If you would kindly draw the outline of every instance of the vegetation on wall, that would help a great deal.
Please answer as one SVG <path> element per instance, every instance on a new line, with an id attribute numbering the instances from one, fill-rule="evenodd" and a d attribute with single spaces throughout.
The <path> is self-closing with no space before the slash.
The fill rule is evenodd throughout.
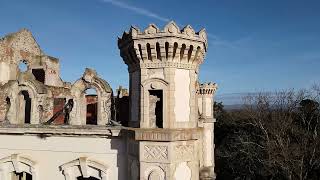
<path id="1" fill-rule="evenodd" d="M 298 92 L 292 90 L 273 93 L 260 93 L 256 95 L 246 97 L 244 105 L 241 109 L 229 111 L 224 111 L 222 102 L 214 105 L 217 121 L 215 128 L 216 160 L 216 167 L 217 179 L 224 179 L 252 180 L 257 179 L 262 180 L 266 179 L 295 180 L 312 180 L 320 179 L 320 108 L 319 106 L 320 86 L 315 86 L 307 90 L 302 90 Z"/>

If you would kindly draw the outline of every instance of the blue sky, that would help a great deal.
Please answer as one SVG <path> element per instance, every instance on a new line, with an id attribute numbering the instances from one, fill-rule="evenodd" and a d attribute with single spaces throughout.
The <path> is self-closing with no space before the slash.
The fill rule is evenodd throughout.
<path id="1" fill-rule="evenodd" d="M 213 81 L 219 84 L 218 95 L 263 91 L 271 91 L 292 88 L 298 89 L 310 87 L 313 83 L 320 83 L 320 9 L 320 1 L 314 0 L 214 0 L 175 0 L 148 1 L 136 0 L 19 0 L 0 0 L 0 36 L 26 28 L 30 29 L 46 54 L 59 58 L 61 63 L 61 75 L 64 80 L 73 82 L 82 75 L 85 67 L 95 68 L 99 74 L 111 84 L 114 89 L 119 85 L 127 86 L 128 82 L 127 68 L 119 55 L 119 51 L 117 47 L 117 36 L 121 36 L 123 31 L 128 30 L 131 24 L 144 29 L 149 23 L 155 23 L 161 28 L 170 20 L 175 20 L 181 27 L 190 24 L 197 31 L 204 27 L 209 34 L 209 47 L 205 62 L 201 67 L 200 76 L 201 81 Z"/>

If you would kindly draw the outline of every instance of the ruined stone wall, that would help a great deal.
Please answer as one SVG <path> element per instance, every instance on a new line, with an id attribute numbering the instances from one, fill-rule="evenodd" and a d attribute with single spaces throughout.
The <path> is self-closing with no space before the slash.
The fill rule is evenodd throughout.
<path id="1" fill-rule="evenodd" d="M 43 54 L 40 48 L 28 30 L 24 29 L 16 33 L 10 34 L 6 36 L 0 40 L 0 71 L 1 73 L 0 84 L 4 84 L 9 80 L 16 80 L 19 69 L 18 71 L 18 66 L 21 61 L 25 62 L 29 66 L 36 65 L 34 64 L 39 64 L 41 57 Z"/>
<path id="2" fill-rule="evenodd" d="M 97 112 L 100 125 L 105 125 L 109 121 L 111 112 L 111 94 L 112 90 L 106 81 L 97 77 L 97 73 L 93 70 L 86 69 L 85 77 L 80 78 L 80 86 L 74 85 L 74 91 L 78 92 L 75 94 L 71 94 L 72 83 L 63 82 L 60 77 L 60 67 L 58 59 L 47 55 L 42 51 L 30 31 L 23 29 L 18 32 L 7 35 L 0 39 L 0 86 L 1 90 L 5 86 L 10 89 L 10 97 L 14 105 L 8 110 L 6 99 L 9 95 L 0 92 L 0 120 L 5 119 L 7 113 L 10 111 L 10 118 L 11 123 L 18 124 L 23 123 L 25 118 L 30 115 L 25 114 L 24 108 L 30 113 L 33 124 L 43 123 L 47 121 L 57 113 L 62 112 L 66 103 L 69 99 L 74 100 L 75 104 L 71 114 L 73 119 L 86 119 L 86 103 L 81 103 L 80 96 L 86 89 L 94 87 L 99 89 L 99 97 L 97 100 L 98 108 Z M 52 124 L 64 124 L 64 114 L 60 114 Z M 20 70 L 18 65 L 23 62 L 27 67 L 26 71 Z M 14 82 L 14 86 L 9 85 L 8 82 Z M 28 102 L 23 100 L 28 95 Z M 81 121 L 83 125 L 86 121 Z"/>
<path id="3" fill-rule="evenodd" d="M 0 122 L 5 120 L 6 114 L 7 110 L 8 112 L 8 107 L 6 99 L 7 97 L 7 89 L 3 87 L 0 90 Z"/>

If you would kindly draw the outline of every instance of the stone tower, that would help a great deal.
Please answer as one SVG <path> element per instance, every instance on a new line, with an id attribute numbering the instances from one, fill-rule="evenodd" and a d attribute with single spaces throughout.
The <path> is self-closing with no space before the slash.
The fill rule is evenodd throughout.
<path id="1" fill-rule="evenodd" d="M 199 66 L 203 61 L 207 46 L 207 36 L 204 29 L 197 33 L 188 25 L 180 31 L 179 27 L 173 22 L 169 22 L 162 31 L 152 23 L 143 32 L 132 26 L 128 34 L 126 31 L 118 42 L 122 57 L 128 66 L 130 77 L 130 94 L 131 99 L 129 124 L 134 127 L 149 128 L 193 128 L 197 127 L 196 87 L 198 76 L 198 70 Z"/>
<path id="2" fill-rule="evenodd" d="M 149 180 L 162 179 L 183 179 L 198 180 L 200 176 L 205 179 L 209 177 L 214 178 L 213 168 L 214 164 L 213 124 L 212 97 L 216 88 L 215 84 L 199 85 L 198 78 L 199 67 L 202 63 L 207 49 L 207 35 L 204 29 L 196 33 L 189 24 L 181 30 L 174 22 L 169 22 L 161 31 L 156 25 L 151 24 L 143 31 L 135 27 L 131 27 L 129 32 L 124 32 L 118 43 L 121 57 L 128 66 L 129 76 L 129 91 L 130 99 L 129 126 L 133 128 L 128 129 L 128 162 L 129 176 L 133 179 Z"/>

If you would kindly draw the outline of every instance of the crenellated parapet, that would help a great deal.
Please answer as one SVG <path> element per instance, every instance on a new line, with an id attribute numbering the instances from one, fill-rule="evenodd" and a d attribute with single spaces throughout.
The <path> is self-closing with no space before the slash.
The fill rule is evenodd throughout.
<path id="1" fill-rule="evenodd" d="M 133 71 L 138 68 L 149 68 L 172 67 L 187 69 L 197 69 L 199 65 L 203 62 L 205 54 L 207 50 L 208 43 L 207 42 L 207 35 L 205 29 L 203 29 L 197 32 L 189 25 L 185 26 L 182 30 L 172 21 L 165 26 L 163 30 L 159 29 L 155 24 L 151 24 L 143 31 L 136 27 L 131 27 L 129 32 L 124 32 L 121 38 L 118 39 L 118 46 L 120 50 L 120 54 L 126 64 L 128 65 L 129 71 Z"/>
<path id="2" fill-rule="evenodd" d="M 210 83 L 206 83 L 200 84 L 199 88 L 197 90 L 197 94 L 202 95 L 209 95 L 213 96 L 215 93 L 218 87 L 219 86 L 215 83 L 214 83 L 208 82 Z"/>

